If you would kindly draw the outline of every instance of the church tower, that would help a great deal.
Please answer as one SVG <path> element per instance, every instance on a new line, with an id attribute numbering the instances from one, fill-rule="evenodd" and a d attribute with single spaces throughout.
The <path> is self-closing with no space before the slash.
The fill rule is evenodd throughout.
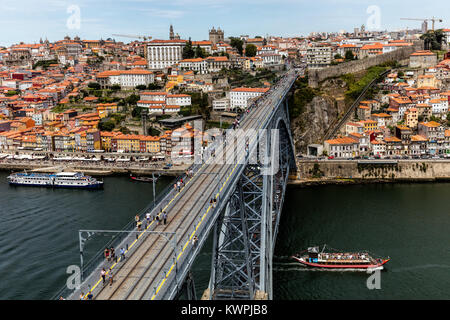
<path id="1" fill-rule="evenodd" d="M 173 27 L 174 26 L 170 25 L 170 33 L 169 38 L 170 40 L 174 40 L 175 38 L 174 29 L 173 31 Z"/>

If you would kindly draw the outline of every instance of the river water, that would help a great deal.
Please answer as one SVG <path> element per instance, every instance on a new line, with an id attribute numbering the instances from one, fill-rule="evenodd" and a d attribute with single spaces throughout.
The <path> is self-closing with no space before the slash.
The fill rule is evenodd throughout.
<path id="1" fill-rule="evenodd" d="M 330 186 L 302 188 L 290 188 L 287 194 L 275 250 L 273 283 L 275 299 L 450 299 L 450 214 L 447 204 L 447 196 L 450 192 L 450 184 L 386 184 L 382 185 Z M 0 299 L 50 299 L 65 283 L 67 265 L 79 265 L 78 229 L 119 230 L 134 218 L 135 214 L 152 202 L 152 184 L 132 182 L 126 177 L 106 177 L 104 190 L 95 191 L 35 188 L 31 187 L 10 187 L 6 182 L 7 173 L 0 173 Z M 381 289 L 368 290 L 366 284 L 369 274 L 358 272 L 327 272 L 306 270 L 291 260 L 289 256 L 310 246 L 323 244 L 347 251 L 364 249 L 381 256 L 388 256 L 392 259 L 381 273 L 380 281 Z M 194 265 L 193 271 L 198 297 L 208 285 L 211 260 L 212 241 L 209 239 Z M 86 252 L 94 253 L 107 239 L 100 238 L 86 246 Z M 162 190 L 170 183 L 171 179 L 161 179 L 156 190 Z"/>

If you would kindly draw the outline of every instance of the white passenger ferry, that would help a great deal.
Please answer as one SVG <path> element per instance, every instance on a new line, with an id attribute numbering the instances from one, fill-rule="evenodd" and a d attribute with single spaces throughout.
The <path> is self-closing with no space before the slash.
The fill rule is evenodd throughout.
<path id="1" fill-rule="evenodd" d="M 10 185 L 35 186 L 58 188 L 75 188 L 98 189 L 103 187 L 103 181 L 100 181 L 90 176 L 86 176 L 81 173 L 73 172 L 63 172 L 54 174 L 36 173 L 29 173 L 26 172 L 22 173 L 14 173 L 7 177 L 8 181 Z"/>

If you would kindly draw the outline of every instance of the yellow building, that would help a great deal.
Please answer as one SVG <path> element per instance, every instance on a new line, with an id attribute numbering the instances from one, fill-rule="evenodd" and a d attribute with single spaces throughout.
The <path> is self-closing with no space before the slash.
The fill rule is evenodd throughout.
<path id="1" fill-rule="evenodd" d="M 97 104 L 97 110 L 98 116 L 102 119 L 106 117 L 112 113 L 114 113 L 118 112 L 118 107 L 117 103 L 105 103 L 103 104 Z"/>
<path id="2" fill-rule="evenodd" d="M 140 152 L 140 136 L 138 135 L 126 135 L 122 134 L 114 138 L 117 142 L 117 149 L 115 150 L 122 150 L 126 152 Z"/>
<path id="3" fill-rule="evenodd" d="M 369 131 L 373 131 L 378 130 L 378 122 L 373 120 L 364 120 L 359 122 L 364 125 L 364 130 L 365 132 Z"/>
<path id="4" fill-rule="evenodd" d="M 407 127 L 414 129 L 417 128 L 418 122 L 418 109 L 416 108 L 411 108 L 407 110 L 406 110 L 404 114 L 405 123 Z"/>
<path id="5" fill-rule="evenodd" d="M 161 138 L 160 137 L 148 136 L 142 136 L 141 141 L 141 152 L 152 153 L 159 153 L 161 150 L 161 146 L 160 142 Z"/>

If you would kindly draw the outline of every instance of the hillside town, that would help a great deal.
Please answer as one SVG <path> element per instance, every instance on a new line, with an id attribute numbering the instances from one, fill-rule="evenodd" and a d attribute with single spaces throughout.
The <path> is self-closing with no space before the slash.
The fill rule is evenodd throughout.
<path id="1" fill-rule="evenodd" d="M 388 159 L 411 158 L 446 157 L 450 156 L 450 116 L 449 112 L 450 92 L 449 80 L 450 76 L 450 54 L 446 54 L 442 60 L 438 60 L 437 54 L 429 50 L 422 50 L 410 54 L 409 65 L 392 71 L 377 85 L 379 91 L 374 99 L 361 101 L 355 112 L 355 116 L 342 127 L 340 135 L 324 142 L 323 149 L 329 158 L 384 158 Z"/>
<path id="2" fill-rule="evenodd" d="M 53 152 L 109 152 L 148 153 L 160 156 L 168 155 L 179 137 L 201 137 L 206 145 L 210 139 L 204 132 L 193 129 L 192 121 L 196 116 L 205 122 L 204 130 L 213 127 L 224 128 L 268 90 L 286 68 L 285 63 L 291 61 L 302 70 L 320 68 L 391 52 L 414 43 L 419 37 L 413 30 L 401 32 L 368 32 L 363 26 L 352 33 L 313 33 L 307 37 L 239 36 L 225 38 L 223 29 L 208 29 L 209 39 L 200 41 L 182 40 L 170 25 L 168 40 L 148 39 L 126 43 L 109 38 L 105 40 L 82 40 L 78 37 L 68 37 L 52 43 L 42 39 L 37 43 L 21 43 L 0 49 L 0 152 L 27 150 Z M 385 79 L 382 90 L 387 93 L 378 100 L 362 101 L 357 111 L 357 117 L 346 125 L 345 136 L 326 141 L 324 147 L 331 157 L 379 156 L 433 153 L 439 154 L 448 152 L 446 126 L 437 121 L 445 121 L 447 116 L 449 91 L 443 87 L 444 79 L 448 78 L 449 60 L 438 61 L 436 54 L 426 51 L 412 54 L 410 66 L 414 71 L 390 73 Z M 193 144 L 186 149 L 186 154 L 192 154 Z M 444 29 L 446 37 L 450 38 L 450 29 Z"/>

